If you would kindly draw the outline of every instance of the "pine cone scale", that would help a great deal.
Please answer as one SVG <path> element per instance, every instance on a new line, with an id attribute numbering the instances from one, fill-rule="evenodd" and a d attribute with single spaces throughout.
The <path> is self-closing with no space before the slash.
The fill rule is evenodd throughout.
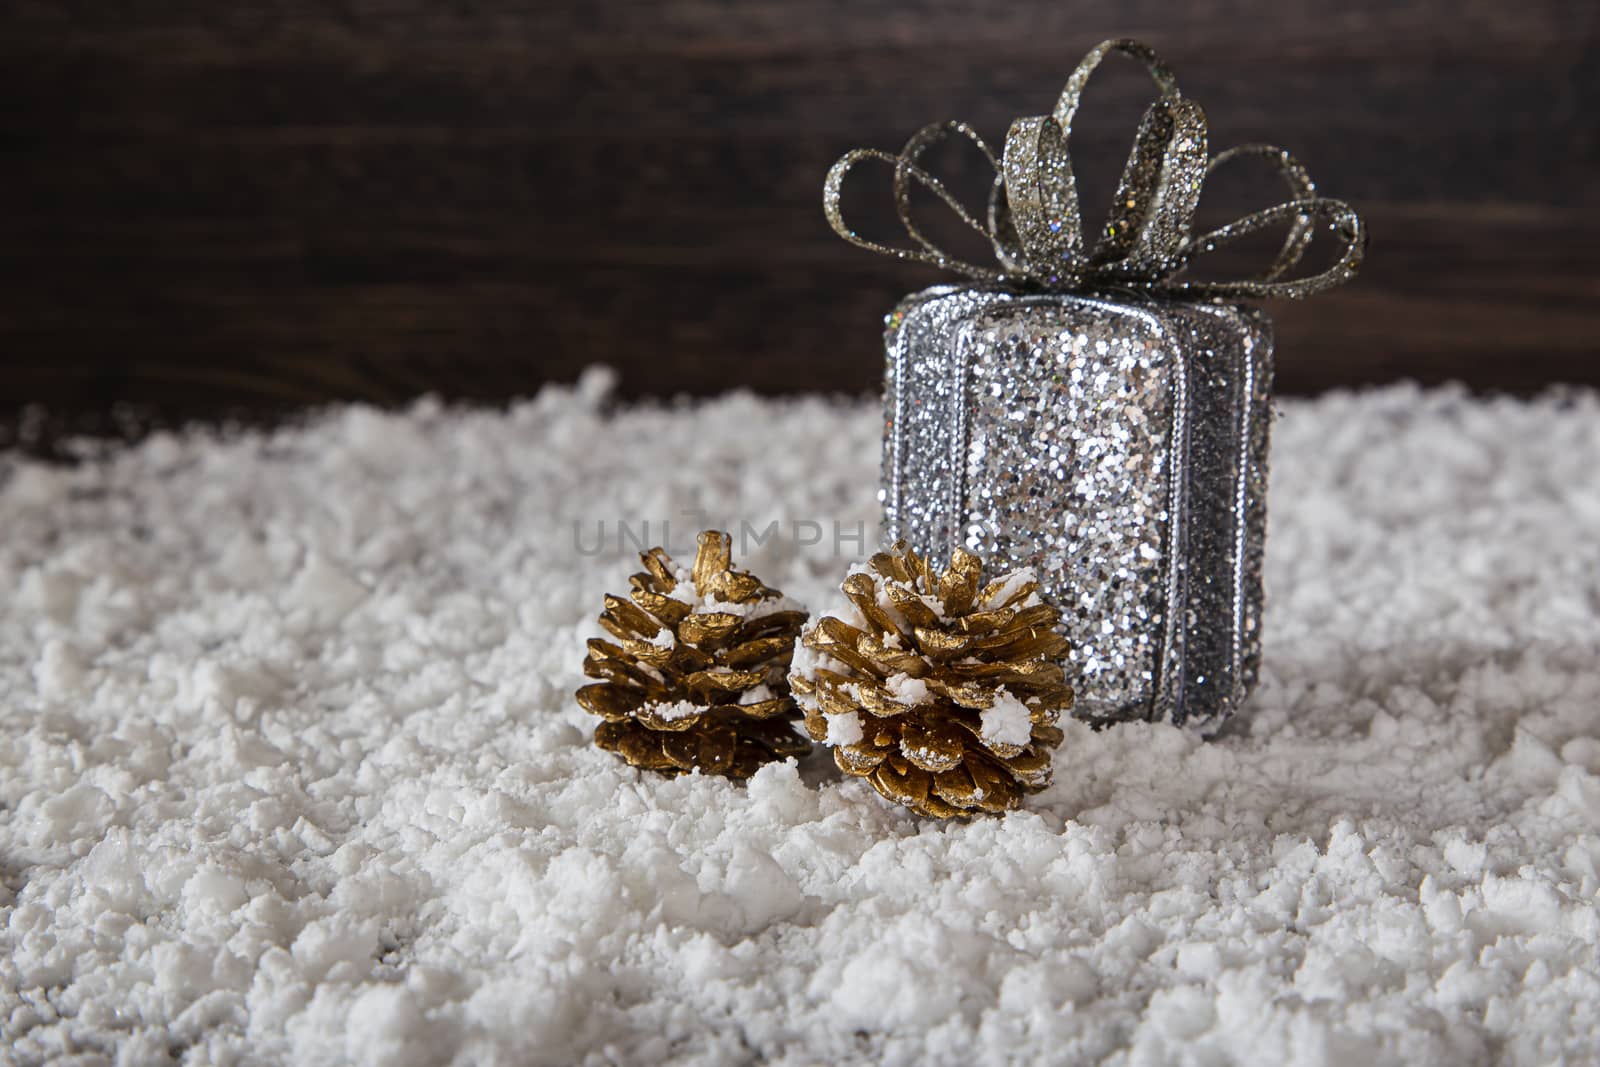
<path id="1" fill-rule="evenodd" d="M 863 710 L 876 717 L 882 718 L 902 715 L 908 710 L 908 706 L 894 700 L 879 686 L 867 680 L 856 684 L 854 689 Z"/>
<path id="2" fill-rule="evenodd" d="M 662 738 L 660 743 L 663 752 L 672 763 L 681 770 L 697 769 L 706 774 L 723 774 L 734 762 L 737 744 L 733 730 L 706 730 L 671 734 Z"/>
<path id="3" fill-rule="evenodd" d="M 881 765 L 888 754 L 889 749 L 860 745 L 845 745 L 835 750 L 836 764 L 844 773 L 859 777 L 869 776 Z"/>
<path id="4" fill-rule="evenodd" d="M 853 644 L 847 645 L 819 630 L 812 630 L 804 642 L 808 647 L 842 663 L 857 671 L 871 675 L 876 669 L 869 658 L 858 652 Z"/>
<path id="5" fill-rule="evenodd" d="M 577 691 L 577 700 L 586 710 L 609 721 L 623 720 L 635 713 L 644 703 L 644 694 L 611 684 L 586 685 Z"/>
<path id="6" fill-rule="evenodd" d="M 598 639 L 592 639 L 589 643 L 589 654 L 584 663 L 585 672 L 592 677 L 607 678 L 619 684 L 633 685 L 647 691 L 661 683 L 660 673 L 629 657 L 623 648 Z"/>
<path id="7" fill-rule="evenodd" d="M 846 596 L 868 622 L 882 633 L 898 633 L 898 627 L 890 615 L 883 610 L 876 597 L 876 589 L 870 576 L 863 573 L 856 573 L 847 577 L 841 587 Z"/>
<path id="8" fill-rule="evenodd" d="M 969 611 L 976 596 L 981 575 L 981 564 L 977 556 L 958 548 L 953 555 L 950 567 L 938 580 L 938 594 L 944 606 L 944 615 L 952 617 L 962 615 Z"/>
<path id="9" fill-rule="evenodd" d="M 677 635 L 679 640 L 708 651 L 725 645 L 742 624 L 741 616 L 724 612 L 709 612 L 687 615 L 678 626 Z"/>
<path id="10" fill-rule="evenodd" d="M 915 627 L 935 627 L 939 621 L 940 617 L 937 611 L 927 603 L 926 597 L 900 585 L 891 585 L 887 587 L 888 596 L 896 609 Z"/>
<path id="11" fill-rule="evenodd" d="M 902 728 L 900 739 L 900 753 L 916 765 L 930 772 L 944 772 L 960 766 L 965 756 L 966 740 L 946 725 L 936 721 L 923 724 L 908 722 Z"/>
<path id="12" fill-rule="evenodd" d="M 747 620 L 736 638 L 735 644 L 743 644 L 772 637 L 783 637 L 791 648 L 794 635 L 799 632 L 809 616 L 804 612 L 798 611 L 779 611 Z"/>
<path id="13" fill-rule="evenodd" d="M 680 706 L 672 705 L 647 703 L 634 714 L 635 720 L 651 731 L 670 734 L 690 731 L 700 724 L 702 712 L 686 712 Z"/>
<path id="14" fill-rule="evenodd" d="M 668 627 L 675 627 L 690 615 L 691 606 L 664 593 L 652 590 L 636 589 L 630 596 L 631 601 L 642 610 Z"/>
<path id="15" fill-rule="evenodd" d="M 603 722 L 596 729 L 595 739 L 598 747 L 615 752 L 634 765 L 659 770 L 672 766 L 670 762 L 652 737 L 642 736 L 631 721 L 623 722 Z"/>
<path id="16" fill-rule="evenodd" d="M 995 698 L 994 690 L 971 682 L 930 682 L 930 688 L 947 697 L 954 705 L 975 710 L 983 710 L 992 706 Z"/>
<path id="17" fill-rule="evenodd" d="M 704 598 L 712 594 L 719 574 L 726 573 L 731 566 L 731 539 L 724 536 L 709 539 L 702 537 L 691 570 L 691 579 L 697 594 Z"/>
<path id="18" fill-rule="evenodd" d="M 965 635 L 919 625 L 915 628 L 914 633 L 917 646 L 924 655 L 940 659 L 947 659 L 963 654 L 969 650 L 971 639 Z"/>
<path id="19" fill-rule="evenodd" d="M 732 646 L 723 658 L 723 664 L 736 669 L 749 665 L 763 663 L 786 654 L 793 646 L 793 641 L 780 636 L 771 636 L 741 642 Z"/>
<path id="20" fill-rule="evenodd" d="M 752 719 L 763 720 L 771 719 L 786 712 L 792 711 L 794 706 L 791 700 L 787 698 L 776 698 L 762 701 L 756 701 L 734 705 L 737 709 L 737 713 Z"/>
<path id="21" fill-rule="evenodd" d="M 847 714 L 857 710 L 858 706 L 854 693 L 848 688 L 848 684 L 835 684 L 824 682 L 818 686 L 815 694 L 826 714 Z"/>
<path id="22" fill-rule="evenodd" d="M 628 633 L 646 638 L 655 637 L 663 627 L 653 617 L 628 599 L 607 594 L 604 599 L 605 612 L 601 618 L 609 617 Z"/>

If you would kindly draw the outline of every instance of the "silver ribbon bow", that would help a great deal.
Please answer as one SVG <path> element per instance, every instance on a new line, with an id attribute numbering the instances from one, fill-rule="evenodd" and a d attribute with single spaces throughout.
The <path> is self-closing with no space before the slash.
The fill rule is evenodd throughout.
<path id="1" fill-rule="evenodd" d="M 848 152 L 829 170 L 824 187 L 824 211 L 834 231 L 853 244 L 906 261 L 932 264 L 982 282 L 1057 290 L 1142 288 L 1184 298 L 1302 298 L 1351 279 L 1361 264 L 1367 236 L 1360 215 L 1345 202 L 1319 196 L 1306 170 L 1283 149 L 1259 144 L 1234 147 L 1207 159 L 1207 124 L 1201 106 L 1182 95 L 1166 62 L 1149 46 L 1126 39 L 1103 42 L 1087 54 L 1068 80 L 1052 115 L 1014 120 L 1000 157 L 964 122 L 939 122 L 920 129 L 897 155 L 865 148 Z M 1115 51 L 1143 62 L 1161 93 L 1142 118 L 1106 227 L 1089 252 L 1067 143 L 1085 85 L 1104 58 Z M 1261 159 L 1276 167 L 1294 197 L 1195 238 L 1190 231 L 1204 181 L 1221 166 L 1240 159 Z M 867 160 L 886 161 L 894 166 L 894 198 L 898 217 L 917 248 L 897 248 L 862 238 L 843 221 L 839 199 L 842 182 L 850 169 Z M 919 166 L 922 154 L 955 133 L 975 144 L 995 169 L 986 224 L 974 219 L 941 182 Z M 1288 221 L 1288 233 L 1273 263 L 1254 277 L 1232 281 L 1193 281 L 1179 277 L 1196 257 L 1242 236 Z M 992 243 L 998 268 L 965 262 L 948 255 L 922 233 L 910 214 L 913 182 L 929 190 Z M 1286 280 L 1310 245 L 1317 222 L 1328 223 L 1342 246 L 1337 262 L 1317 274 Z"/>

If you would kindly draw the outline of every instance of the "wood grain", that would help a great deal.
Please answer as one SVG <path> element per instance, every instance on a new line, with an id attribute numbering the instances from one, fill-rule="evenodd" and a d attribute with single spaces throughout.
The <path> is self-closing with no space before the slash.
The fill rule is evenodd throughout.
<path id="1" fill-rule="evenodd" d="M 0 425 L 0 442 L 23 431 L 15 413 L 32 404 L 52 411 L 27 426 L 115 428 L 136 408 L 159 420 L 273 415 L 343 398 L 395 404 L 425 392 L 494 403 L 603 361 L 620 368 L 628 394 L 874 389 L 879 377 L 878 318 L 902 293 L 938 278 L 843 246 L 820 218 L 820 175 L 852 145 L 891 147 L 931 118 L 964 117 L 998 139 L 1012 116 L 1046 111 L 1076 56 L 1102 36 L 1134 34 L 1161 46 L 1211 118 L 1216 144 L 1268 139 L 1295 149 L 1327 192 L 1360 204 L 1374 234 L 1366 274 L 1347 290 L 1277 308 L 1281 388 L 1299 393 L 1407 378 L 1529 393 L 1556 382 L 1600 383 L 1600 16 L 1590 2 L 1226 2 L 1029 5 L 990 0 L 663 2 L 454 3 L 131 0 L 119 3 L 10 3 L 0 27 Z M 1148 90 L 1130 67 L 1096 83 L 1075 134 L 1090 205 L 1105 200 Z M 870 229 L 890 233 L 885 192 L 864 187 L 853 201 Z M 1274 192 L 1265 184 L 1223 198 L 1233 211 Z M 981 180 L 970 159 L 943 160 L 968 188 Z"/>

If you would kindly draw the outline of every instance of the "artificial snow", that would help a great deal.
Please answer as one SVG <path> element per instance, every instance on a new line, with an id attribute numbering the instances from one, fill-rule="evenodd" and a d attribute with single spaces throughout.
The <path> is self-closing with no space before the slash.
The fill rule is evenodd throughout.
<path id="1" fill-rule="evenodd" d="M 827 717 L 826 722 L 827 729 L 824 743 L 833 747 L 853 745 L 860 743 L 865 735 L 861 713 L 852 711 L 835 714 Z"/>
<path id="2" fill-rule="evenodd" d="M 999 585 L 990 596 L 986 598 L 986 602 L 995 606 L 1007 604 L 1026 584 L 1038 582 L 1036 571 L 1031 567 L 1022 567 L 1005 574 Z M 1028 596 L 1022 599 L 1017 606 L 1023 608 L 1035 606 L 1043 601 L 1036 592 L 1031 592 Z"/>
<path id="3" fill-rule="evenodd" d="M 650 708 L 651 713 L 657 718 L 667 722 L 677 721 L 697 717 L 706 711 L 705 705 L 697 705 L 690 701 L 685 700 L 653 704 Z"/>
<path id="4" fill-rule="evenodd" d="M 738 704 L 743 705 L 749 705 L 764 702 L 775 698 L 776 694 L 767 684 L 763 683 L 742 691 L 739 696 Z"/>
<path id="5" fill-rule="evenodd" d="M 1029 710 L 1018 698 L 1003 687 L 998 690 L 992 706 L 980 712 L 980 735 L 982 740 L 994 746 L 1024 746 L 1030 742 L 1033 725 Z"/>
<path id="6" fill-rule="evenodd" d="M 790 678 L 802 677 L 812 681 L 818 680 L 821 671 L 829 671 L 836 674 L 849 675 L 851 668 L 823 652 L 816 651 L 802 640 L 798 640 L 795 645 L 790 671 Z M 793 697 L 802 709 L 813 711 L 820 710 L 820 702 L 815 692 L 807 693 L 796 692 Z"/>
<path id="7" fill-rule="evenodd" d="M 898 703 L 910 706 L 932 702 L 934 695 L 930 690 L 925 680 L 913 677 L 905 673 L 892 673 L 885 679 L 883 689 Z M 898 635 L 894 635 L 896 639 L 898 644 Z"/>
<path id="8" fill-rule="evenodd" d="M 1239 721 L 1210 743 L 1168 726 L 1067 727 L 1053 786 L 1004 819 L 942 824 L 919 819 L 834 769 L 828 752 L 763 770 L 747 784 L 637 772 L 589 744 L 594 722 L 571 699 L 603 592 L 622 592 L 637 565 L 618 520 L 692 555 L 691 509 L 725 529 L 779 522 L 784 536 L 734 546 L 737 563 L 807 604 L 833 604 L 858 524 L 874 521 L 880 415 L 875 405 L 730 397 L 699 405 L 605 412 L 601 378 L 497 413 L 421 405 L 402 415 L 339 409 L 299 427 L 234 436 L 170 435 L 66 469 L 0 459 L 0 1063 L 317 1064 L 892 1063 L 1583 1064 L 1600 1057 L 1600 400 L 1580 393 L 1525 403 L 1403 388 L 1284 404 L 1275 437 L 1263 682 Z"/>

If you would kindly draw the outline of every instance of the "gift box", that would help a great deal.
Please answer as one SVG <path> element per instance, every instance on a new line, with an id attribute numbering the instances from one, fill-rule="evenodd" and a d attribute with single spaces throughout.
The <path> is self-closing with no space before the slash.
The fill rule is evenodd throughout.
<path id="1" fill-rule="evenodd" d="M 1001 291 L 942 287 L 914 295 L 890 316 L 886 366 L 883 498 L 887 533 L 942 558 L 956 545 L 1036 570 L 1044 595 L 1060 609 L 1079 714 L 1097 719 L 1160 718 L 1203 725 L 1225 716 L 1253 685 L 1258 664 L 1272 343 L 1266 316 L 1242 307 L 1133 298 L 1117 300 L 1078 295 L 1020 295 Z"/>
<path id="2" fill-rule="evenodd" d="M 1240 299 L 1305 296 L 1350 278 L 1360 264 L 1365 237 L 1359 216 L 1344 203 L 1319 196 L 1304 169 L 1281 149 L 1251 144 L 1207 158 L 1204 112 L 1181 93 L 1161 57 L 1135 41 L 1110 41 L 1093 49 L 1073 74 L 1053 115 L 1013 122 L 1000 157 L 962 123 L 939 123 L 918 132 L 898 155 L 859 149 L 839 160 L 825 186 L 826 215 L 842 237 L 872 250 L 955 270 L 972 284 L 935 287 L 905 299 L 887 319 L 882 503 L 887 535 L 941 559 L 958 545 L 1005 564 L 1033 566 L 1045 596 L 1059 609 L 1078 714 L 1094 721 L 1165 720 L 1210 732 L 1246 698 L 1257 677 L 1261 649 L 1262 576 L 1273 344 L 1269 319 Z M 1083 229 L 1066 141 L 1084 84 L 1103 58 L 1117 52 L 1144 62 L 1160 92 L 1142 121 L 1108 223 L 1091 243 Z M 1242 159 L 1270 162 L 1289 186 L 1293 198 L 1197 237 L 1191 223 L 1204 179 L 1219 166 Z M 896 208 L 916 247 L 895 248 L 866 239 L 843 223 L 839 187 L 849 169 L 869 159 L 893 165 Z M 919 162 L 929 147 L 951 136 L 965 137 L 997 170 L 985 222 L 977 221 Z M 922 234 L 910 211 L 913 187 L 927 189 L 991 241 L 994 268 L 955 260 Z M 1279 254 L 1263 272 L 1243 280 L 1194 281 L 1190 262 L 1231 240 L 1276 224 L 1287 229 Z M 1327 225 L 1341 244 L 1333 264 L 1317 274 L 1290 277 L 1319 227 Z"/>

